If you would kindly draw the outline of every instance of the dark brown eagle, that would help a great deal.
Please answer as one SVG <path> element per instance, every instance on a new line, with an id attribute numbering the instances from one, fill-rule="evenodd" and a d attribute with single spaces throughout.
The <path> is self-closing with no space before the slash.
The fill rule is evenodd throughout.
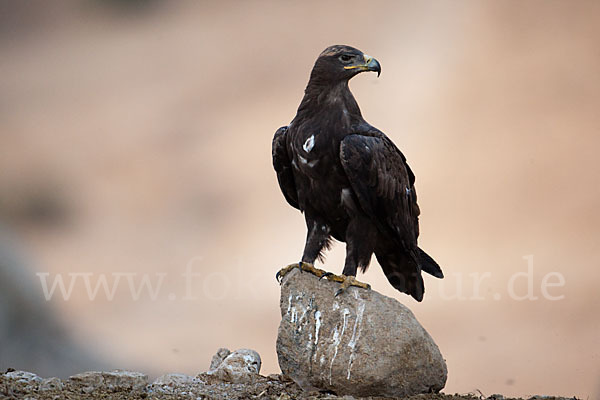
<path id="1" fill-rule="evenodd" d="M 292 122 L 276 131 L 272 144 L 273 163 L 281 190 L 288 203 L 304 213 L 308 232 L 301 263 L 286 267 L 277 273 L 278 279 L 295 267 L 342 283 L 339 294 L 351 285 L 369 289 L 369 285 L 354 280 L 358 269 L 366 271 L 374 252 L 391 286 L 419 300 L 423 299 L 424 287 L 421 270 L 441 279 L 443 274 L 438 264 L 416 245 L 419 234 L 417 195 L 414 187 L 415 177 L 403 154 L 385 134 L 365 121 L 348 85 L 349 79 L 364 71 L 375 71 L 380 75 L 381 67 L 377 60 L 350 46 L 334 45 L 324 50 L 315 61 L 303 99 Z M 315 260 L 323 258 L 322 250 L 330 248 L 331 237 L 346 243 L 346 259 L 341 277 L 312 267 Z"/>

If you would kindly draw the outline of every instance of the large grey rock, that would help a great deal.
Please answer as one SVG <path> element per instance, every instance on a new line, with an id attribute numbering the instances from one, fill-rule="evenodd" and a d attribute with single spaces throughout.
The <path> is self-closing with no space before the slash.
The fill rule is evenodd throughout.
<path id="1" fill-rule="evenodd" d="M 444 387 L 447 376 L 447 366 L 437 346 L 409 309 L 393 299 L 382 295 L 375 291 L 352 287 L 337 297 L 333 297 L 340 284 L 324 280 L 319 281 L 314 275 L 294 269 L 282 281 L 280 306 L 282 318 L 277 339 L 277 353 L 281 370 L 306 390 L 329 390 L 341 395 L 400 397 L 440 390 Z"/>

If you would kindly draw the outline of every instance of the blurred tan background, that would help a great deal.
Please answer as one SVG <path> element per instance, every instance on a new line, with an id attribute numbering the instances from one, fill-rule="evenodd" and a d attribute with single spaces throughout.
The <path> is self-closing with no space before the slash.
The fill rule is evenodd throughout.
<path id="1" fill-rule="evenodd" d="M 0 342 L 0 368 L 14 366 L 48 375 L 101 366 L 136 369 L 155 375 L 170 372 L 196 373 L 206 370 L 217 347 L 254 348 L 263 356 L 263 374 L 279 372 L 274 345 L 279 321 L 277 269 L 300 258 L 305 232 L 303 217 L 284 202 L 271 167 L 270 148 L 273 131 L 292 120 L 316 56 L 329 44 L 348 43 L 379 59 L 383 69 L 381 77 L 364 74 L 350 82 L 366 120 L 386 132 L 404 152 L 416 174 L 422 212 L 420 244 L 443 266 L 445 281 L 427 277 L 423 304 L 393 290 L 375 262 L 362 280 L 409 306 L 438 343 L 450 369 L 446 392 L 518 395 L 548 394 L 600 398 L 600 251 L 600 186 L 597 156 L 600 143 L 600 2 L 591 1 L 460 1 L 227 2 L 91 1 L 0 1 L 0 6 L 0 218 L 3 248 L 27 262 L 1 257 L 4 286 L 18 288 L 11 280 L 27 281 L 20 294 L 3 295 L 3 309 L 13 312 L 0 329 L 8 339 Z M 134 300 L 123 277 L 110 301 L 102 290 L 91 300 L 82 281 L 77 281 L 67 301 L 57 294 L 45 303 L 39 272 L 68 281 L 74 274 L 89 273 L 93 283 L 102 275 L 110 281 L 118 274 L 131 273 L 137 285 L 144 275 L 154 283 L 165 277 L 155 298 L 144 292 Z M 24 326 L 28 334 L 57 335 L 82 351 L 77 364 L 59 357 L 70 344 L 54 344 L 53 353 L 42 363 L 16 328 Z M 326 261 L 326 269 L 341 273 L 345 247 L 338 243 Z M 555 301 L 544 298 L 541 287 L 546 273 L 559 272 L 565 283 L 548 289 Z M 510 294 L 512 276 L 519 296 L 527 293 L 529 282 L 537 300 L 519 300 Z M 45 329 L 44 317 L 63 327 L 63 334 Z M 185 281 L 186 268 L 200 275 Z M 547 282 L 561 283 L 555 274 Z M 529 261 L 532 274 L 526 283 Z"/>

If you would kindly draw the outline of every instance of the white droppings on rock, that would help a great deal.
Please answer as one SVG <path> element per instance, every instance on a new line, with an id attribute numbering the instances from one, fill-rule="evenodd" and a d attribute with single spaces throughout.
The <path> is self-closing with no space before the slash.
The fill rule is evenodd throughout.
<path id="1" fill-rule="evenodd" d="M 295 323 L 297 318 L 297 312 L 295 307 L 292 307 L 290 315 L 290 321 L 293 323 Z"/>
<path id="2" fill-rule="evenodd" d="M 316 345 L 318 344 L 319 336 L 319 332 L 321 325 L 321 312 L 317 310 L 316 312 L 315 310 L 315 337 L 314 344 Z"/>
<path id="3" fill-rule="evenodd" d="M 329 379 L 331 385 L 333 364 L 337 356 L 338 352 L 338 348 L 342 340 L 345 331 L 347 326 L 348 314 L 349 316 L 350 312 L 347 308 L 343 308 L 342 315 L 343 320 L 342 325 L 341 332 L 338 331 L 338 326 L 335 327 L 332 340 L 333 338 L 334 353 L 330 363 Z"/>
<path id="4" fill-rule="evenodd" d="M 302 311 L 298 319 L 298 323 L 301 324 L 302 321 L 305 320 L 306 315 L 308 311 L 310 308 L 310 306 L 306 307 L 305 307 L 301 304 L 299 304 L 300 307 Z M 301 330 L 301 326 L 300 324 L 300 328 Z"/>
<path id="5" fill-rule="evenodd" d="M 362 325 L 362 320 L 365 308 L 365 303 L 361 302 L 359 305 L 357 310 L 355 323 L 353 329 L 353 333 L 348 345 L 354 352 L 356 344 L 359 339 Z"/>
<path id="6" fill-rule="evenodd" d="M 347 372 L 347 380 L 350 380 L 352 367 L 355 357 L 355 351 L 356 345 L 360 337 L 362 326 L 362 322 L 365 306 L 365 302 L 360 302 L 356 313 L 356 317 L 353 329 L 353 334 L 347 346 L 351 348 L 351 353 L 349 358 Z"/>

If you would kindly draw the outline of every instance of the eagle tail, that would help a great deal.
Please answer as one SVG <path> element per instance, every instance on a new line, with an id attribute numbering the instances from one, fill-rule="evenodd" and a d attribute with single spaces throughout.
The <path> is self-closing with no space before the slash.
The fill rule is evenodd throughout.
<path id="1" fill-rule="evenodd" d="M 421 274 L 421 270 L 410 255 L 396 250 L 385 249 L 381 249 L 375 252 L 378 261 L 391 285 L 396 289 L 402 292 L 410 295 L 418 301 L 422 301 L 424 294 L 424 283 Z"/>
<path id="2" fill-rule="evenodd" d="M 443 279 L 444 275 L 440 267 L 435 260 L 426 253 L 422 249 L 418 248 L 418 254 L 421 270 L 430 274 L 437 278 Z"/>

